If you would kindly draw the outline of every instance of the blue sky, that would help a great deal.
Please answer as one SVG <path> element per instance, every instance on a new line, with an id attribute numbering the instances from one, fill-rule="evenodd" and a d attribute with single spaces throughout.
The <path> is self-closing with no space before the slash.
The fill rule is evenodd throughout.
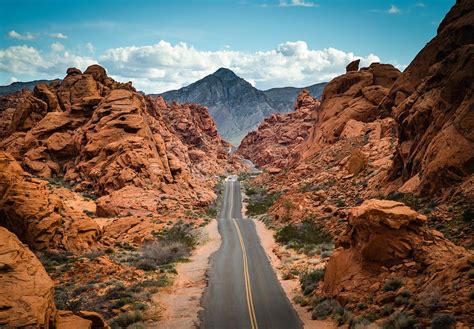
<path id="1" fill-rule="evenodd" d="M 138 88 L 150 92 L 159 92 L 180 87 L 211 73 L 221 66 L 227 66 L 261 89 L 285 85 L 303 86 L 327 80 L 343 72 L 348 61 L 359 57 L 366 66 L 372 61 L 390 62 L 403 69 L 436 33 L 437 26 L 455 0 L 407 1 L 292 0 L 242 1 L 72 1 L 46 0 L 40 1 L 0 0 L 1 7 L 0 16 L 0 84 L 42 78 L 63 77 L 67 67 L 74 66 L 84 69 L 91 63 L 98 62 L 106 67 L 110 75 L 121 81 L 133 81 Z"/>

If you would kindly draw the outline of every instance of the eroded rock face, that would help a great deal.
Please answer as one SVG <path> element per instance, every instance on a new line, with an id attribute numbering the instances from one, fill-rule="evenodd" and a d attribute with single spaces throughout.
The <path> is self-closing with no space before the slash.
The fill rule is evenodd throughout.
<path id="1" fill-rule="evenodd" d="M 399 77 L 400 71 L 388 64 L 372 63 L 369 67 L 356 71 L 350 70 L 345 74 L 335 78 L 327 85 L 324 91 L 318 117 L 311 130 L 310 135 L 303 149 L 303 157 L 309 157 L 319 151 L 325 146 L 333 144 L 340 139 L 346 125 L 351 120 L 358 121 L 364 123 L 373 122 L 379 115 L 378 106 L 387 94 L 394 81 Z"/>
<path id="2" fill-rule="evenodd" d="M 54 285 L 52 281 L 37 258 L 25 245 L 21 243 L 15 235 L 4 228 L 0 226 L 0 326 L 7 327 L 49 328 L 51 322 L 53 321 L 56 308 L 54 302 Z"/>
<path id="3" fill-rule="evenodd" d="M 426 194 L 437 194 L 444 188 L 470 180 L 474 171 L 474 98 L 473 94 L 474 68 L 474 2 L 466 0 L 457 2 L 439 26 L 437 36 L 424 47 L 391 88 L 386 98 L 381 105 L 381 111 L 393 116 L 399 124 L 400 138 L 397 150 L 397 157 L 392 172 L 392 178 L 401 177 L 404 182 L 418 174 L 420 179 L 417 191 Z M 474 194 L 471 181 L 465 192 L 472 197 Z"/>
<path id="4" fill-rule="evenodd" d="M 395 201 L 371 199 L 350 211 L 346 233 L 338 239 L 339 248 L 335 250 L 327 265 L 324 279 L 323 292 L 336 298 L 344 304 L 354 304 L 359 302 L 363 296 L 372 295 L 375 304 L 383 305 L 393 300 L 401 290 L 408 290 L 417 302 L 423 303 L 423 297 L 437 291 L 440 299 L 437 312 L 453 313 L 456 308 L 457 320 L 466 323 L 472 322 L 473 307 L 465 304 L 469 299 L 470 281 L 467 277 L 468 271 L 473 265 L 474 258 L 473 254 L 445 239 L 441 233 L 427 228 L 425 224 L 427 218 L 401 203 Z M 396 279 L 401 282 L 397 287 L 388 289 L 383 288 L 383 283 Z M 418 315 L 422 319 L 426 316 L 430 318 L 432 314 L 422 314 Z M 453 287 L 453 282 L 459 283 L 458 287 Z M 421 310 L 422 313 L 430 310 Z"/>
<path id="5" fill-rule="evenodd" d="M 299 157 L 299 148 L 307 138 L 312 127 L 317 117 L 320 104 L 319 100 L 315 99 L 305 90 L 299 94 L 295 104 L 295 110 L 287 114 L 275 114 L 264 120 L 257 130 L 250 133 L 244 138 L 237 151 L 237 154 L 249 159 L 257 165 L 263 167 L 285 168 Z"/>
<path id="6" fill-rule="evenodd" d="M 72 209 L 66 205 L 59 195 L 50 190 L 47 182 L 33 177 L 24 171 L 16 160 L 8 153 L 0 152 L 0 198 L 0 225 L 15 233 L 19 238 L 33 249 L 40 250 L 47 249 L 63 249 L 71 251 L 87 250 L 97 242 L 101 233 L 97 224 L 85 214 L 77 210 Z"/>

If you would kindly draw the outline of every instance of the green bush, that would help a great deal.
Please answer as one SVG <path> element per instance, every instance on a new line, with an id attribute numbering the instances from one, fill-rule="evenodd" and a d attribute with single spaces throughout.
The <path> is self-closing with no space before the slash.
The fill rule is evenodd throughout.
<path id="1" fill-rule="evenodd" d="M 401 279 L 397 278 L 393 278 L 388 280 L 387 280 L 384 285 L 383 288 L 384 291 L 395 291 L 399 289 L 402 285 L 402 283 Z"/>
<path id="2" fill-rule="evenodd" d="M 131 325 L 137 322 L 139 322 L 143 320 L 143 316 L 141 312 L 139 311 L 132 311 L 134 312 L 129 312 L 120 314 L 120 315 L 113 320 L 112 324 L 112 328 L 126 328 Z"/>
<path id="3" fill-rule="evenodd" d="M 456 322 L 456 320 L 454 316 L 449 314 L 438 314 L 433 317 L 431 325 L 432 325 L 432 329 L 449 329 L 454 328 L 454 326 Z"/>
<path id="4" fill-rule="evenodd" d="M 300 284 L 304 295 L 308 295 L 314 291 L 317 285 L 320 281 L 324 279 L 324 275 L 325 271 L 324 269 L 317 269 L 313 271 L 308 273 L 303 274 L 300 278 Z"/>
<path id="5" fill-rule="evenodd" d="M 397 313 L 393 315 L 392 315 L 389 320 L 386 321 L 382 326 L 383 329 L 414 329 L 417 323 L 417 321 L 410 316 L 403 313 Z"/>
<path id="6" fill-rule="evenodd" d="M 290 224 L 283 227 L 277 231 L 275 235 L 275 239 L 278 243 L 287 244 L 291 243 L 296 247 L 300 248 L 306 245 L 311 245 L 316 246 L 324 243 L 328 243 L 332 242 L 331 237 L 325 232 L 323 230 L 320 225 L 310 220 L 306 220 L 302 222 L 297 224 Z"/>
<path id="7" fill-rule="evenodd" d="M 268 194 L 265 189 L 257 187 L 246 187 L 246 194 L 249 198 L 249 202 L 247 206 L 247 214 L 250 216 L 254 216 L 258 215 L 265 214 L 268 210 L 280 196 L 280 193 L 276 193 Z"/>
<path id="8" fill-rule="evenodd" d="M 326 299 L 315 305 L 311 316 L 313 320 L 320 320 L 325 319 L 336 312 L 340 306 L 335 300 L 331 299 Z"/>

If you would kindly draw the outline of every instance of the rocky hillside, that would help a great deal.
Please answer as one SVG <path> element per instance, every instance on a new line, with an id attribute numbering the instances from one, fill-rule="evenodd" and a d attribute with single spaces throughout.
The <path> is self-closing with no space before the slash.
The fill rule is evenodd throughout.
<path id="1" fill-rule="evenodd" d="M 305 90 L 319 100 L 321 98 L 324 88 L 327 83 L 323 82 L 324 83 L 319 83 L 309 86 L 301 88 L 289 87 L 274 88 L 266 90 L 264 90 L 265 95 L 269 98 L 270 104 L 276 111 L 278 113 L 287 113 L 294 105 L 294 103 L 300 93 Z"/>
<path id="2" fill-rule="evenodd" d="M 242 141 L 236 153 L 250 160 L 260 167 L 270 168 L 274 172 L 279 169 L 286 168 L 299 157 L 300 152 L 299 148 L 307 138 L 310 130 L 313 126 L 318 114 L 320 102 L 309 94 L 306 90 L 300 92 L 294 105 L 294 111 L 287 114 L 274 114 L 263 121 L 259 126 L 257 130 L 249 133 Z"/>
<path id="3" fill-rule="evenodd" d="M 308 307 L 314 319 L 333 318 L 340 324 L 381 326 L 391 328 L 412 328 L 417 326 L 439 328 L 468 328 L 474 321 L 472 303 L 474 293 L 472 289 L 474 200 L 472 189 L 474 150 L 470 133 L 474 128 L 471 118 L 473 100 L 472 71 L 473 63 L 474 7 L 472 1 L 458 1 L 439 26 L 437 36 L 426 45 L 403 73 L 390 65 L 375 63 L 360 70 L 357 62 L 350 63 L 345 74 L 334 79 L 327 84 L 313 124 L 305 141 L 301 143 L 294 161 L 278 170 L 269 170 L 247 183 L 250 211 L 261 215 L 266 224 L 277 228 L 276 240 L 282 244 L 277 251 L 285 262 L 282 275 L 288 278 L 299 277 L 304 293 L 297 301 Z M 266 153 L 268 139 L 257 139 L 254 133 L 246 137 L 254 142 L 241 146 L 247 156 L 266 155 L 266 159 L 255 159 L 264 165 L 273 161 L 273 152 Z M 279 121 L 273 121 L 266 130 L 279 130 Z"/>
<path id="4" fill-rule="evenodd" d="M 9 85 L 1 86 L 0 87 L 0 96 L 5 96 L 12 93 L 18 92 L 24 89 L 26 89 L 32 91 L 36 85 L 41 84 L 47 83 L 51 83 L 53 81 L 51 80 L 34 80 L 36 81 L 18 82 L 14 82 Z"/>
<path id="5" fill-rule="evenodd" d="M 83 72 L 75 68 L 68 68 L 66 78 L 47 84 L 37 84 L 33 90 L 16 93 L 0 99 L 0 114 L 2 131 L 0 144 L 0 221 L 7 244 L 0 246 L 2 272 L 22 273 L 25 267 L 34 268 L 38 275 L 24 274 L 21 284 L 7 274 L 9 285 L 20 292 L 17 300 L 1 301 L 0 326 L 46 326 L 50 323 L 57 326 L 64 321 L 91 323 L 101 318 L 82 311 L 89 310 L 99 311 L 109 321 L 122 321 L 119 315 L 129 310 L 109 296 L 115 290 L 134 285 L 134 298 L 142 303 L 150 303 L 150 295 L 138 295 L 141 282 L 159 279 L 139 263 L 141 245 L 158 240 L 159 232 L 179 230 L 181 239 L 192 239 L 185 234 L 206 220 L 209 207 L 215 200 L 215 177 L 244 167 L 227 153 L 230 145 L 222 140 L 206 108 L 198 105 L 167 104 L 162 98 L 154 99 L 137 92 L 130 83 L 119 83 L 108 77 L 104 68 L 94 64 Z M 73 291 L 94 280 L 96 293 L 86 296 Z M 57 285 L 53 295 L 53 284 L 36 258 L 17 238 L 27 245 L 41 260 Z M 24 262 L 7 256 L 13 251 L 25 254 Z M 27 300 L 32 306 L 21 311 L 22 299 Z M 105 283 L 112 279 L 122 288 Z M 189 251 L 190 245 L 180 251 L 182 255 Z M 128 262 L 119 257 L 128 254 Z M 166 275 L 160 275 L 160 280 L 167 280 Z M 39 287 L 33 290 L 26 286 Z M 156 309 L 150 313 L 158 314 Z"/>
<path id="6" fill-rule="evenodd" d="M 247 132 L 254 130 L 265 118 L 274 113 L 283 112 L 289 112 L 296 97 L 297 90 L 282 88 L 264 92 L 255 88 L 249 83 L 236 75 L 229 69 L 222 68 L 213 73 L 190 85 L 180 89 L 166 92 L 160 95 L 167 101 L 176 101 L 182 103 L 188 102 L 201 104 L 207 106 L 212 117 L 216 123 L 219 131 L 223 138 L 236 145 L 238 145 Z M 314 89 L 319 90 L 319 84 L 318 86 Z M 314 94 L 315 98 L 320 95 Z"/>

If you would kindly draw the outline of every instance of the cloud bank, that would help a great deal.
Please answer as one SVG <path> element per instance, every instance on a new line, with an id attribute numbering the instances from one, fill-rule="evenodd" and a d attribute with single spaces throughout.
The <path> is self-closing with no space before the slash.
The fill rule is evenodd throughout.
<path id="1" fill-rule="evenodd" d="M 63 77 L 67 68 L 73 66 L 84 69 L 89 65 L 97 62 L 105 67 L 110 75 L 120 81 L 132 81 L 137 88 L 149 93 L 154 93 L 183 87 L 215 71 L 221 67 L 226 67 L 261 89 L 286 86 L 307 86 L 318 82 L 327 81 L 345 72 L 345 66 L 352 60 L 361 59 L 361 66 L 380 61 L 379 57 L 373 54 L 362 56 L 332 48 L 318 49 L 310 49 L 305 41 L 289 41 L 278 45 L 272 50 L 249 52 L 236 51 L 228 49 L 213 51 L 199 50 L 185 43 L 172 44 L 165 41 L 161 41 L 156 44 L 138 47 L 134 46 L 108 49 L 95 58 L 77 55 L 66 51 L 59 43 L 52 46 L 50 52 L 43 52 L 33 47 L 25 46 L 15 46 L 0 50 L 0 71 L 9 73 L 13 76 L 19 77 L 23 74 L 37 75 L 39 77 Z"/>

